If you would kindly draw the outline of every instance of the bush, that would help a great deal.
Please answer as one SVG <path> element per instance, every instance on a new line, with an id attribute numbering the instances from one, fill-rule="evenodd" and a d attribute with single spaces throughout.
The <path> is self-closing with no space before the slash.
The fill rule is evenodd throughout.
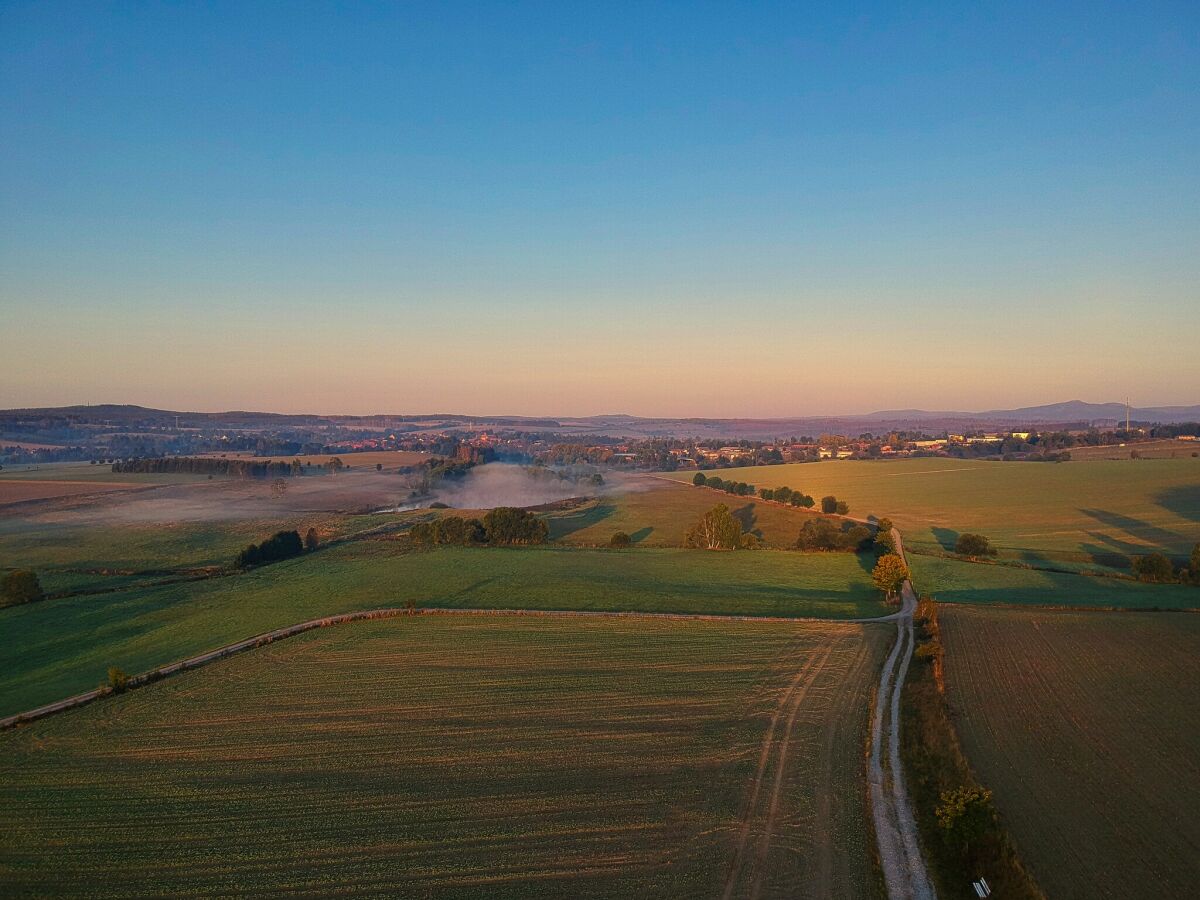
<path id="1" fill-rule="evenodd" d="M 319 538 L 315 529 L 310 527 L 307 532 L 304 541 L 304 546 L 307 551 L 312 551 L 318 548 L 319 544 Z"/>
<path id="2" fill-rule="evenodd" d="M 627 548 L 631 546 L 632 542 L 630 535 L 622 531 L 617 531 L 612 536 L 608 545 L 613 548 Z"/>
<path id="3" fill-rule="evenodd" d="M 980 534 L 964 533 L 957 538 L 954 549 L 957 554 L 973 558 L 996 555 L 997 551 L 991 546 L 988 538 Z"/>
<path id="4" fill-rule="evenodd" d="M 242 568 L 279 561 L 300 555 L 304 550 L 304 544 L 296 530 L 278 532 L 270 538 L 257 545 L 251 544 L 241 551 L 234 563 Z"/>
<path id="5" fill-rule="evenodd" d="M 964 854 L 990 830 L 994 821 L 991 791 L 976 787 L 961 787 L 948 791 L 940 793 L 941 801 L 935 809 L 935 816 L 946 840 Z"/>
<path id="6" fill-rule="evenodd" d="M 0 584 L 0 606 L 12 606 L 40 600 L 45 596 L 37 576 L 34 572 L 27 570 L 14 570 L 5 575 Z"/>
<path id="7" fill-rule="evenodd" d="M 844 516 L 848 514 L 850 509 L 848 503 L 844 501 L 839 501 L 836 503 L 835 510 L 836 514 Z"/>
<path id="8" fill-rule="evenodd" d="M 828 514 L 836 514 L 838 502 L 835 496 L 829 495 L 821 498 L 821 512 Z"/>
<path id="9" fill-rule="evenodd" d="M 122 693 L 128 688 L 130 677 L 118 667 L 110 667 L 107 672 L 108 676 L 108 685 L 113 693 Z"/>
<path id="10" fill-rule="evenodd" d="M 862 525 L 847 527 L 842 523 L 827 519 L 812 519 L 804 524 L 794 545 L 796 549 L 811 551 L 859 551 L 871 546 L 872 534 L 870 529 Z"/>
<path id="11" fill-rule="evenodd" d="M 692 480 L 693 485 L 698 486 L 704 486 L 706 483 L 706 476 L 701 472 L 697 472 L 694 476 Z"/>
<path id="12" fill-rule="evenodd" d="M 1138 580 L 1149 582 L 1169 582 L 1175 580 L 1175 574 L 1171 561 L 1163 554 L 1157 552 L 1142 556 L 1136 556 L 1132 559 L 1131 568 Z"/>
<path id="13" fill-rule="evenodd" d="M 706 479 L 706 485 L 712 488 L 719 489 L 724 489 L 724 480 L 717 476 L 708 476 Z"/>
<path id="14" fill-rule="evenodd" d="M 877 531 L 874 541 L 874 547 L 877 553 L 881 554 L 895 553 L 895 542 L 890 530 L 885 530 L 881 528 Z"/>

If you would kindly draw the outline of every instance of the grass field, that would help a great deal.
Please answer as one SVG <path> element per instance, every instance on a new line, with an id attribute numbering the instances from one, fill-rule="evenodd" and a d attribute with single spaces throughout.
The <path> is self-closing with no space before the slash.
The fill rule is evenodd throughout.
<path id="1" fill-rule="evenodd" d="M 112 593 L 64 598 L 0 610 L 0 629 L 18 639 L 0 642 L 0 714 L 16 713 L 96 686 L 112 664 L 134 673 L 266 631 L 328 614 L 415 602 L 422 606 L 646 611 L 853 618 L 886 614 L 864 563 L 851 554 L 804 554 L 766 551 L 731 553 L 646 548 L 626 551 L 540 548 L 466 549 L 402 552 L 394 541 L 342 545 L 239 575 L 157 587 L 139 587 Z"/>
<path id="2" fill-rule="evenodd" d="M 603 497 L 582 508 L 553 514 L 548 517 L 553 539 L 576 545 L 606 545 L 615 531 L 623 531 L 631 536 L 636 544 L 647 546 L 682 546 L 685 534 L 708 510 L 719 503 L 725 503 L 742 522 L 744 530 L 756 532 L 767 547 L 786 548 L 794 544 L 805 521 L 812 517 L 811 513 L 749 498 L 719 495 L 714 491 L 704 491 L 656 477 L 633 477 L 626 480 L 630 489 Z"/>
<path id="3" fill-rule="evenodd" d="M 128 490 L 140 486 L 132 483 L 111 482 L 50 480 L 11 479 L 0 482 L 0 506 L 31 501 Z"/>
<path id="4" fill-rule="evenodd" d="M 592 620 L 490 620 L 416 617 L 339 626 L 291 640 L 0 736 L 0 879 L 12 893 L 130 896 L 265 891 L 380 893 L 419 896 L 713 896 L 721 894 L 743 844 L 743 823 L 751 823 L 735 887 L 758 885 L 764 896 L 868 896 L 873 879 L 863 805 L 862 758 L 869 694 L 890 633 L 882 627 Z M 779 709 L 795 718 L 786 746 L 767 737 Z M 802 695 L 791 689 L 796 672 L 806 672 Z M 756 768 L 764 746 L 771 752 L 765 774 Z"/>
<path id="5" fill-rule="evenodd" d="M 980 779 L 993 790 L 996 803 L 1035 878 L 1051 897 L 1149 898 L 1194 896 L 1200 877 L 1200 707 L 1195 699 L 1200 695 L 1200 615 L 1007 610 L 941 607 L 948 694 L 967 756 Z"/>
<path id="6" fill-rule="evenodd" d="M 909 558 L 916 590 L 935 596 L 941 602 L 976 604 L 1004 604 L 1135 609 L 1190 609 L 1200 607 L 1200 587 L 1180 584 L 1147 584 L 1126 578 L 1092 577 L 999 565 L 981 564 L 956 559 L 909 553 Z"/>
<path id="7" fill-rule="evenodd" d="M 1178 459 L 1106 461 L 1061 464 L 970 461 L 936 458 L 889 461 L 841 461 L 733 469 L 738 479 L 767 487 L 787 485 L 819 498 L 829 493 L 849 502 L 852 516 L 887 515 L 903 530 L 908 546 L 948 550 L 962 531 L 987 534 L 1006 557 L 1033 563 L 1062 560 L 1102 567 L 1130 554 L 1161 550 L 1184 558 L 1200 537 L 1200 459 Z M 693 473 L 673 473 L 675 480 L 689 481 Z"/>

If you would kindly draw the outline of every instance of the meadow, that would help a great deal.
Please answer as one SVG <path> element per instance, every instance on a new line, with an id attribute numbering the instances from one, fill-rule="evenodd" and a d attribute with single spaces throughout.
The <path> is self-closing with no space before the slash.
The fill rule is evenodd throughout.
<path id="1" fill-rule="evenodd" d="M 875 888 L 861 778 L 868 700 L 891 630 L 880 626 L 631 620 L 555 620 L 404 617 L 322 629 L 0 736 L 0 880 L 14 893 L 138 896 L 261 891 L 379 893 L 430 896 L 714 896 L 728 887 L 735 896 L 868 896 Z"/>
<path id="2" fill-rule="evenodd" d="M 790 486 L 819 498 L 830 493 L 849 503 L 851 516 L 889 516 L 898 525 L 911 548 L 948 551 L 962 532 L 984 533 L 999 548 L 1002 557 L 1033 564 L 1071 562 L 1102 570 L 1129 555 L 1159 550 L 1184 558 L 1200 537 L 1200 459 L 1186 458 L 1048 463 L 969 461 L 941 458 L 876 461 L 838 461 L 731 469 L 728 473 L 761 487 Z M 671 478 L 688 482 L 694 473 L 677 471 Z"/>
<path id="3" fill-rule="evenodd" d="M 725 503 L 742 523 L 743 529 L 759 536 L 764 546 L 772 548 L 789 548 L 793 546 L 805 521 L 812 518 L 811 512 L 763 502 L 754 498 L 719 495 L 712 491 L 702 491 L 657 476 L 635 476 L 621 479 L 621 490 L 601 497 L 579 508 L 553 513 L 547 516 L 551 538 L 568 544 L 588 546 L 606 545 L 615 531 L 628 533 L 637 546 L 682 547 L 687 531 L 710 509 L 718 503 Z"/>
<path id="4" fill-rule="evenodd" d="M 622 551 L 546 547 L 407 550 L 396 540 L 346 543 L 241 574 L 154 587 L 139 586 L 113 592 L 48 600 L 0 611 L 0 629 L 15 639 L 0 641 L 0 715 L 18 712 L 97 686 L 113 664 L 132 674 L 263 632 L 324 615 L 386 606 L 479 607 L 800 616 L 836 619 L 877 616 L 888 612 L 870 581 L 869 563 L 851 554 L 806 554 L 765 551 L 730 553 L 644 548 Z"/>
<path id="5" fill-rule="evenodd" d="M 962 743 L 977 777 L 994 792 L 994 800 L 1029 869 L 1048 895 L 1120 898 L 1191 896 L 1200 880 L 1200 763 L 1195 749 L 1200 745 L 1200 668 L 1200 615 L 1193 613 L 1108 613 L 941 607 L 947 693 Z"/>
<path id="6" fill-rule="evenodd" d="M 1200 607 L 1200 587 L 1180 584 L 1149 584 L 1126 578 L 1084 576 L 1041 569 L 982 563 L 910 552 L 908 557 L 917 591 L 935 596 L 942 603 L 986 604 L 1133 609 L 1192 609 Z"/>

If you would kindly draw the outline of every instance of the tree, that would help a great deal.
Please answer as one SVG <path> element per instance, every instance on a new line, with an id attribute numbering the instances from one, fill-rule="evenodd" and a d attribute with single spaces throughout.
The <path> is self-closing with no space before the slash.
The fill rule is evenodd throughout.
<path id="1" fill-rule="evenodd" d="M 884 530 L 881 528 L 876 533 L 874 543 L 876 552 L 882 554 L 894 554 L 896 549 L 894 539 L 890 530 Z"/>
<path id="2" fill-rule="evenodd" d="M 718 476 L 707 476 L 706 485 L 719 490 L 724 488 L 724 481 Z"/>
<path id="3" fill-rule="evenodd" d="M 732 550 L 742 548 L 745 544 L 740 523 L 732 514 L 726 504 L 718 504 L 706 513 L 686 535 L 685 545 L 691 548 Z"/>
<path id="4" fill-rule="evenodd" d="M 893 552 L 879 558 L 872 573 L 873 584 L 889 598 L 895 594 L 909 576 L 909 572 L 902 558 Z"/>
<path id="5" fill-rule="evenodd" d="M 894 526 L 892 520 L 886 517 L 877 519 L 876 525 L 881 532 L 890 532 Z"/>
<path id="6" fill-rule="evenodd" d="M 1200 542 L 1197 542 L 1193 548 L 1191 553 L 1189 566 L 1192 582 L 1200 586 Z"/>
<path id="7" fill-rule="evenodd" d="M 610 548 L 626 548 L 630 547 L 632 542 L 630 535 L 622 531 L 616 531 L 611 538 L 609 544 Z"/>
<path id="8" fill-rule="evenodd" d="M 693 485 L 698 486 L 704 486 L 707 480 L 705 475 L 701 472 L 697 472 L 694 476 L 692 480 Z"/>
<path id="9" fill-rule="evenodd" d="M 935 808 L 935 815 L 946 839 L 965 854 L 969 852 L 971 845 L 984 836 L 994 820 L 991 791 L 981 788 L 960 787 L 953 790 L 940 792 L 940 802 Z"/>
<path id="10" fill-rule="evenodd" d="M 962 533 L 957 539 L 955 545 L 955 553 L 972 558 L 987 556 L 994 556 L 998 553 L 995 548 L 991 547 L 989 539 L 984 535 L 972 533 Z"/>
<path id="11" fill-rule="evenodd" d="M 14 570 L 5 575 L 0 584 L 0 605 L 8 606 L 22 604 L 43 599 L 44 593 L 37 576 L 34 572 L 26 570 Z"/>
<path id="12" fill-rule="evenodd" d="M 1150 582 L 1168 582 L 1174 580 L 1174 570 L 1169 558 L 1159 552 L 1141 556 L 1135 556 L 1132 561 L 1132 570 L 1138 580 Z"/>
<path id="13" fill-rule="evenodd" d="M 272 481 L 271 490 L 274 497 L 281 497 L 285 495 L 288 487 L 286 481 L 282 478 L 277 478 Z"/>
<path id="14" fill-rule="evenodd" d="M 821 498 L 821 509 L 823 513 L 830 514 L 836 514 L 838 502 L 835 496 L 831 495 Z"/>
<path id="15" fill-rule="evenodd" d="M 835 510 L 836 514 L 844 516 L 849 514 L 849 506 L 847 502 L 843 501 L 839 501 L 836 503 Z"/>
<path id="16" fill-rule="evenodd" d="M 337 457 L 333 457 L 325 463 L 325 468 L 330 474 L 334 474 L 342 470 L 345 466 L 343 462 Z"/>
<path id="17" fill-rule="evenodd" d="M 319 538 L 315 528 L 310 527 L 307 532 L 304 539 L 304 546 L 307 551 L 312 551 L 318 548 L 319 544 Z"/>
<path id="18" fill-rule="evenodd" d="M 495 545 L 534 544 L 544 543 L 548 535 L 548 527 L 545 521 L 528 511 L 511 507 L 498 507 L 491 510 L 484 516 L 483 523 L 488 543 Z"/>
<path id="19" fill-rule="evenodd" d="M 382 463 L 377 463 L 375 467 L 377 472 L 378 472 L 382 471 L 383 467 Z"/>

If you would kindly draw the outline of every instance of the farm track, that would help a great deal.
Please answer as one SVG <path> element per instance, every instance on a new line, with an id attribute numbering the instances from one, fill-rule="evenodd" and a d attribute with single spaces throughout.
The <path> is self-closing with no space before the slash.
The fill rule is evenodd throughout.
<path id="1" fill-rule="evenodd" d="M 915 639 L 913 621 L 917 600 L 911 581 L 906 581 L 902 587 L 902 609 L 894 618 L 897 624 L 897 638 L 882 671 L 872 720 L 871 743 L 868 768 L 871 807 L 874 820 L 877 846 L 889 900 L 933 900 L 936 896 L 922 857 L 915 819 L 908 796 L 899 752 L 900 722 L 899 707 L 901 695 L 913 652 Z M 896 551 L 903 556 L 904 551 L 899 532 L 893 529 Z M 886 731 L 887 755 L 882 751 Z"/>

